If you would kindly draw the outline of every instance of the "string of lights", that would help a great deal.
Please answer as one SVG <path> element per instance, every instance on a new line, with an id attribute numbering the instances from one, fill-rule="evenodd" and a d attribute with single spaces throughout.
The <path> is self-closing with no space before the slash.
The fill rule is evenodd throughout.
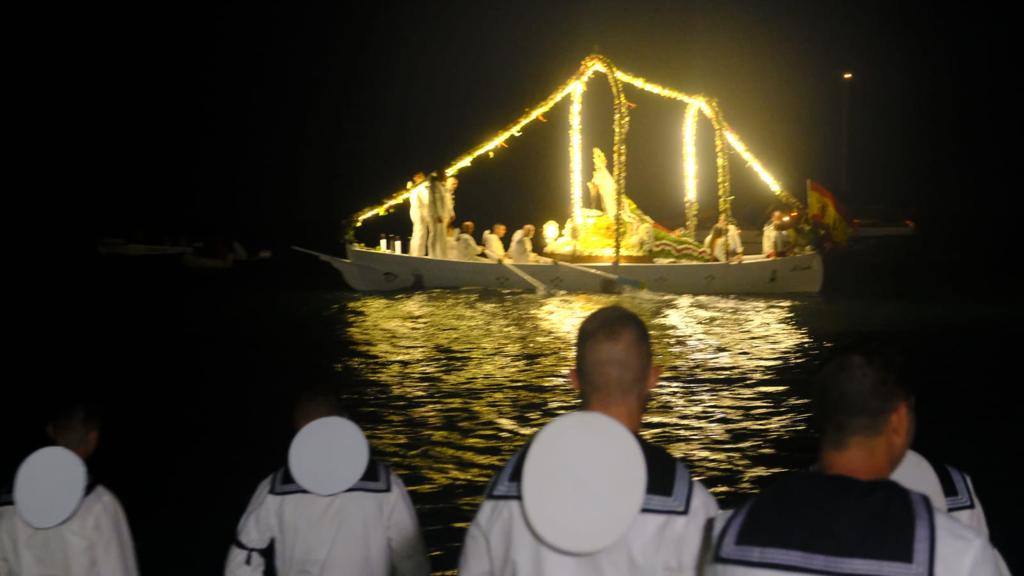
<path id="1" fill-rule="evenodd" d="M 583 164 L 582 153 L 582 100 L 585 87 L 584 82 L 576 81 L 573 86 L 569 117 L 570 165 L 570 186 L 572 201 L 572 216 L 575 228 L 578 232 L 582 223 L 583 193 L 582 168 Z"/>
<path id="2" fill-rule="evenodd" d="M 716 100 L 712 99 L 706 105 L 706 109 L 711 111 L 710 119 L 714 132 L 719 207 L 719 215 L 724 214 L 731 219 L 731 176 L 729 168 L 729 156 L 727 148 L 727 140 L 725 136 L 725 124 Z"/>
<path id="3" fill-rule="evenodd" d="M 608 80 L 613 96 L 613 177 L 619 190 L 616 223 L 617 246 L 621 230 L 622 197 L 625 193 L 626 175 L 626 136 L 629 125 L 629 103 L 626 99 L 622 84 L 628 84 L 654 94 L 686 103 L 683 132 L 684 197 L 688 232 L 693 236 L 697 210 L 696 118 L 698 110 L 710 121 L 715 131 L 719 204 L 719 211 L 730 215 L 731 205 L 730 183 L 726 143 L 736 151 L 777 197 L 793 206 L 801 206 L 764 167 L 748 148 L 739 136 L 724 120 L 716 102 L 701 96 L 687 94 L 649 81 L 618 69 L 604 56 L 592 55 L 584 59 L 578 71 L 538 105 L 521 116 L 514 122 L 491 138 L 457 158 L 444 171 L 445 176 L 453 176 L 470 165 L 481 155 L 494 156 L 498 148 L 507 147 L 506 141 L 521 134 L 525 127 L 545 114 L 567 96 L 571 96 L 570 115 L 570 188 L 572 217 L 577 226 L 582 218 L 583 159 L 582 152 L 582 97 L 586 83 L 595 72 L 602 72 Z M 408 199 L 412 193 L 428 184 L 422 183 L 393 193 L 378 205 L 361 210 L 351 220 L 356 228 L 369 218 L 385 214 Z"/>
<path id="4" fill-rule="evenodd" d="M 696 222 L 698 210 L 697 194 L 698 184 L 696 153 L 696 137 L 697 123 L 701 109 L 701 103 L 695 101 L 687 104 L 685 109 L 683 127 L 683 167 L 684 189 L 684 203 L 686 219 L 686 234 L 693 239 L 696 235 Z"/>

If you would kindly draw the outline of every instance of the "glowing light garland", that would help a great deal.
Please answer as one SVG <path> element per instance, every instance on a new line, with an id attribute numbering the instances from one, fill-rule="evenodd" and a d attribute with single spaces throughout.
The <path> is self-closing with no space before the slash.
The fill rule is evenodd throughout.
<path id="1" fill-rule="evenodd" d="M 698 210 L 697 195 L 698 186 L 696 152 L 696 135 L 697 123 L 701 109 L 700 103 L 692 102 L 686 105 L 683 126 L 683 157 L 684 201 L 686 220 L 686 232 L 693 239 L 696 234 L 696 222 Z"/>
<path id="2" fill-rule="evenodd" d="M 613 177 L 617 185 L 616 202 L 615 233 L 615 265 L 619 263 L 620 258 L 623 224 L 623 199 L 626 194 L 626 137 L 629 125 L 629 103 L 626 98 L 616 69 L 608 59 L 600 55 L 593 55 L 584 60 L 584 67 L 590 61 L 594 69 L 605 73 L 612 91 L 613 99 Z"/>
<path id="3" fill-rule="evenodd" d="M 726 147 L 727 141 L 724 135 L 724 124 L 716 100 L 711 100 L 706 107 L 713 113 L 710 117 L 714 133 L 716 157 L 716 166 L 718 186 L 719 215 L 724 214 L 731 219 L 731 181 L 729 167 L 729 157 Z"/>
<path id="4" fill-rule="evenodd" d="M 574 84 L 571 94 L 571 101 L 569 117 L 570 129 L 569 133 L 570 145 L 570 181 L 572 217 L 575 225 L 575 230 L 579 231 L 582 220 L 583 181 L 582 174 L 583 167 L 582 152 L 582 100 L 584 88 L 583 82 L 577 80 Z"/>
<path id="5" fill-rule="evenodd" d="M 591 75 L 596 72 L 604 73 L 612 90 L 614 106 L 613 174 L 618 190 L 618 201 L 616 223 L 616 261 L 618 257 L 622 225 L 622 198 L 625 193 L 626 173 L 626 136 L 629 124 L 629 104 L 622 89 L 623 82 L 651 93 L 684 102 L 688 105 L 684 117 L 684 184 L 688 233 L 693 234 L 691 227 L 695 226 L 697 206 L 696 189 L 696 111 L 702 112 L 715 128 L 719 203 L 719 211 L 730 215 L 731 201 L 726 142 L 732 147 L 780 199 L 795 207 L 802 207 L 762 165 L 724 120 L 715 101 L 677 91 L 648 81 L 643 78 L 619 70 L 604 56 L 592 55 L 585 58 L 578 71 L 537 106 L 490 139 L 456 159 L 443 173 L 447 176 L 453 176 L 484 154 L 493 159 L 497 148 L 507 147 L 506 140 L 522 134 L 522 129 L 536 119 L 546 122 L 544 115 L 569 94 L 573 97 L 570 112 L 570 190 L 574 222 L 579 223 L 582 210 L 582 94 Z M 380 204 L 357 213 L 351 221 L 356 228 L 371 217 L 388 213 L 391 209 L 409 199 L 411 193 L 428 184 L 422 183 L 417 186 L 394 193 Z"/>

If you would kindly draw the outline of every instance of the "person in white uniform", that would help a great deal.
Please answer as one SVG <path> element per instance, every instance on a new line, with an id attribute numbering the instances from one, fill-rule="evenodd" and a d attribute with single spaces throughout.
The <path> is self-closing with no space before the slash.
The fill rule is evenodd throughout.
<path id="1" fill-rule="evenodd" d="M 429 180 L 428 199 L 430 210 L 430 214 L 428 230 L 428 257 L 444 259 L 448 257 L 448 245 L 449 239 L 448 232 L 449 226 L 455 218 L 452 195 L 442 176 L 438 175 L 432 175 Z"/>
<path id="2" fill-rule="evenodd" d="M 431 174 L 427 190 L 428 198 L 427 202 L 430 206 L 430 218 L 427 230 L 427 255 L 433 258 L 446 258 L 449 253 L 449 227 L 455 219 L 455 206 L 452 198 L 452 194 L 444 180 L 443 175 Z"/>
<path id="3" fill-rule="evenodd" d="M 716 226 L 714 226 L 705 239 L 704 246 L 718 261 L 742 261 L 744 250 L 740 231 L 738 227 L 730 222 L 728 217 L 723 212 L 719 218 Z M 721 237 L 720 246 L 716 240 L 720 237 Z M 769 238 L 770 242 L 774 243 L 774 238 Z M 769 234 L 775 233 L 773 228 Z"/>
<path id="4" fill-rule="evenodd" d="M 716 501 L 702 484 L 692 477 L 689 467 L 662 448 L 640 440 L 646 466 L 647 484 L 642 509 L 622 537 L 611 545 L 595 553 L 582 555 L 565 553 L 548 545 L 537 536 L 525 518 L 520 483 L 530 444 L 519 450 L 490 483 L 484 500 L 467 533 L 461 555 L 459 573 L 463 576 L 530 574 L 535 576 L 554 575 L 695 574 L 705 525 L 719 510 Z M 582 323 L 577 340 L 576 367 L 570 371 L 570 380 L 581 396 L 583 410 L 598 412 L 613 418 L 635 434 L 639 431 L 649 394 L 658 381 L 660 369 L 653 364 L 648 331 L 636 314 L 613 305 L 593 313 Z"/>
<path id="5" fill-rule="evenodd" d="M 362 477 L 349 489 L 332 496 L 322 496 L 308 492 L 295 481 L 287 466 L 272 474 L 259 484 L 237 528 L 236 540 L 229 551 L 224 572 L 226 576 L 263 575 L 269 557 L 273 557 L 277 575 L 321 574 L 373 576 L 424 576 L 429 574 L 429 566 L 415 511 L 401 479 L 384 462 L 371 458 Z M 302 395 L 295 406 L 294 421 L 297 431 L 311 421 L 341 413 L 336 395 L 324 390 L 312 390 Z"/>
<path id="6" fill-rule="evenodd" d="M 475 225 L 471 220 L 461 223 L 460 232 L 456 238 L 456 253 L 457 259 L 471 261 L 486 261 L 486 259 L 481 257 L 484 249 L 477 244 L 473 236 L 475 229 Z"/>
<path id="7" fill-rule="evenodd" d="M 1001 558 L 984 535 L 932 507 L 926 495 L 908 490 L 888 478 L 908 450 L 913 430 L 910 393 L 881 360 L 867 354 L 844 354 L 828 364 L 816 382 L 815 409 L 821 431 L 819 464 L 814 472 L 796 472 L 783 478 L 733 512 L 721 514 L 713 523 L 713 539 L 706 548 L 704 574 L 711 576 L 749 576 L 775 574 L 901 575 L 942 576 L 964 575 L 995 576 L 1009 573 Z"/>
<path id="8" fill-rule="evenodd" d="M 507 229 L 505 225 L 501 223 L 495 223 L 490 230 L 485 230 L 482 237 L 484 251 L 484 255 L 491 260 L 500 261 L 504 259 L 506 254 L 502 238 L 506 235 Z"/>
<path id="9" fill-rule="evenodd" d="M 727 235 L 727 228 L 719 224 L 712 227 L 704 242 L 704 248 L 717 262 L 728 262 Z"/>
<path id="10" fill-rule="evenodd" d="M 928 459 L 914 450 L 908 450 L 903 459 L 890 478 L 908 489 L 925 494 L 935 509 L 944 512 L 987 536 L 989 531 L 983 508 L 976 494 L 970 476 L 957 468 Z"/>
<path id="11" fill-rule="evenodd" d="M 704 248 L 713 255 L 718 262 L 743 262 L 743 247 L 740 232 L 737 226 L 729 223 L 726 216 L 722 215 L 717 223 L 711 230 L 704 240 Z"/>
<path id="12" fill-rule="evenodd" d="M 785 256 L 790 247 L 789 234 L 789 227 L 786 218 L 780 210 L 773 211 L 770 219 L 765 225 L 763 229 L 762 246 L 762 252 L 765 257 L 770 258 Z"/>
<path id="13" fill-rule="evenodd" d="M 551 261 L 549 258 L 543 257 L 536 254 L 533 250 L 532 238 L 535 234 L 535 227 L 531 224 L 526 224 L 519 230 L 514 233 L 509 246 L 508 257 L 515 263 L 546 263 Z"/>
<path id="14" fill-rule="evenodd" d="M 430 219 L 429 189 L 425 186 L 419 186 L 425 181 L 426 177 L 423 173 L 419 171 L 407 185 L 411 191 L 409 200 L 410 204 L 410 217 L 412 224 L 412 233 L 409 248 L 409 256 L 425 256 L 427 252 L 427 242 Z"/>
<path id="15" fill-rule="evenodd" d="M 16 510 L 14 493 L 0 489 L 0 575 L 7 575 L 134 576 L 138 574 L 132 538 L 126 516 L 120 502 L 110 490 L 90 478 L 86 487 L 85 495 L 77 509 L 69 519 L 51 528 L 37 529 L 21 518 Z M 56 445 L 66 448 L 86 462 L 98 446 L 101 421 L 95 407 L 87 404 L 76 404 L 60 410 L 47 427 L 47 433 Z"/>

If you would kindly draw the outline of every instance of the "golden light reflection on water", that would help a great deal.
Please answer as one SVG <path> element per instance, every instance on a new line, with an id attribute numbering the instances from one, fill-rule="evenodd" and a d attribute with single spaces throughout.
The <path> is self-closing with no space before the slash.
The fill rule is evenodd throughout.
<path id="1" fill-rule="evenodd" d="M 786 469 L 786 459 L 773 457 L 780 441 L 805 431 L 808 403 L 778 375 L 821 349 L 799 324 L 793 311 L 799 301 L 707 296 L 672 296 L 641 292 L 624 295 L 562 295 L 543 298 L 529 294 L 469 290 L 420 292 L 390 296 L 360 296 L 337 306 L 334 312 L 342 317 L 343 339 L 351 346 L 338 361 L 364 385 L 348 388 L 348 404 L 354 406 L 375 448 L 401 472 L 419 504 L 424 502 L 448 528 L 464 526 L 479 504 L 485 483 L 529 436 L 555 416 L 578 407 L 577 397 L 565 379 L 573 362 L 576 331 L 585 317 L 602 306 L 618 303 L 637 312 L 650 327 L 657 362 L 664 368 L 663 380 L 653 392 L 642 435 L 687 461 L 719 496 L 754 491 L 757 479 Z"/>

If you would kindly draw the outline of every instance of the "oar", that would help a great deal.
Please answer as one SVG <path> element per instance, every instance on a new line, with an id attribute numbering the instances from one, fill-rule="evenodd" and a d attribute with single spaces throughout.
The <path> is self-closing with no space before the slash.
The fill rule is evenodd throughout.
<path id="1" fill-rule="evenodd" d="M 296 251 L 312 255 L 317 257 L 322 260 L 324 260 L 327 258 L 331 258 L 331 256 L 297 246 L 293 245 L 292 244 L 291 248 Z"/>
<path id="2" fill-rule="evenodd" d="M 532 285 L 535 289 L 537 293 L 542 295 L 548 293 L 547 287 L 541 282 L 532 276 L 523 271 L 513 264 L 502 259 L 501 263 L 525 281 Z"/>
<path id="3" fill-rule="evenodd" d="M 642 282 L 604 271 L 594 269 L 564 261 L 554 260 L 556 264 L 565 266 L 577 270 L 597 275 L 605 280 L 612 281 L 621 285 L 641 289 L 645 288 Z"/>

